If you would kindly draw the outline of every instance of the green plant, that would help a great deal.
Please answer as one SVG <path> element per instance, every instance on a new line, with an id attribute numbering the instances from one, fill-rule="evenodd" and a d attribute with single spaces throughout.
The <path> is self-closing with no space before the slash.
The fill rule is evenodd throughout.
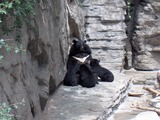
<path id="1" fill-rule="evenodd" d="M 20 41 L 21 39 L 21 30 L 23 23 L 29 23 L 30 20 L 29 19 L 30 17 L 35 15 L 35 0 L 2 0 L 4 1 L 0 2 L 0 25 L 1 29 L 3 32 L 3 34 L 7 35 L 11 32 L 14 31 L 16 32 L 15 39 L 15 40 Z M 10 17 L 8 16 L 12 16 L 14 20 L 11 24 L 6 22 L 9 22 L 7 21 L 7 17 Z"/>
<path id="2" fill-rule="evenodd" d="M 131 19 L 131 13 L 130 15 L 131 9 L 131 0 L 127 0 L 127 14 L 129 19 Z"/>
<path id="3" fill-rule="evenodd" d="M 4 102 L 1 104 L 0 105 L 0 120 L 14 120 L 14 117 L 19 117 L 23 118 L 23 117 L 16 115 L 12 114 L 13 110 L 19 108 L 17 107 L 23 105 L 24 107 L 25 103 L 24 105 L 25 101 L 24 98 L 22 101 L 14 104 L 8 105 Z"/>
<path id="4" fill-rule="evenodd" d="M 3 48 L 5 48 L 6 51 L 9 52 L 12 50 L 14 50 L 16 54 L 17 53 L 18 53 L 22 51 L 25 51 L 22 46 L 22 44 L 21 44 L 18 46 L 14 44 L 12 44 L 10 45 L 5 42 L 4 39 L 0 39 L 0 49 Z M 3 60 L 3 56 L 0 52 L 0 64 Z"/>
<path id="5" fill-rule="evenodd" d="M 2 31 L 4 35 L 8 35 L 9 33 L 14 31 L 15 33 L 15 40 L 17 41 L 21 41 L 21 30 L 23 23 L 29 23 L 29 16 L 34 16 L 35 14 L 34 8 L 35 4 L 35 0 L 1 0 L 0 3 L 0 31 Z M 21 51 L 24 51 L 21 44 L 18 46 L 14 44 L 10 45 L 5 42 L 4 39 L 0 39 L 0 48 L 4 47 L 6 51 L 10 51 L 13 50 L 17 53 Z M 9 17 L 12 16 L 13 22 L 9 21 L 9 24 L 7 18 Z M 3 56 L 0 52 L 0 62 L 2 62 L 3 58 Z"/>

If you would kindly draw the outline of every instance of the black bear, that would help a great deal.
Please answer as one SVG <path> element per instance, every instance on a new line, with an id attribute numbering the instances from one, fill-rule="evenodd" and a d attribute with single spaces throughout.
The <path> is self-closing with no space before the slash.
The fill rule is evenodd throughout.
<path id="1" fill-rule="evenodd" d="M 90 56 L 86 59 L 91 59 L 91 51 L 90 47 L 86 44 L 86 41 L 78 40 L 73 40 L 73 45 L 72 45 L 70 50 L 68 59 L 67 64 L 67 68 L 68 70 L 71 66 L 72 68 L 72 62 L 76 59 L 74 58 L 73 57 L 73 56 L 81 58 L 86 57 L 88 55 Z"/>
<path id="2" fill-rule="evenodd" d="M 100 61 L 96 59 L 91 59 L 90 61 L 90 65 L 92 72 L 97 74 L 98 76 L 98 78 L 99 76 L 102 81 L 111 82 L 114 80 L 114 74 L 113 76 L 112 72 L 105 68 L 101 66 L 100 65 L 99 63 Z"/>
<path id="3" fill-rule="evenodd" d="M 83 63 L 80 67 L 79 83 L 82 87 L 88 87 L 86 88 L 96 87 L 94 86 L 98 83 L 97 79 L 96 79 L 88 65 L 84 64 Z"/>
<path id="4" fill-rule="evenodd" d="M 78 85 L 78 82 L 79 80 L 77 76 L 79 76 L 80 68 L 81 63 L 75 58 L 73 57 L 82 58 L 88 56 L 88 55 L 91 56 L 91 51 L 90 47 L 86 44 L 86 41 L 78 40 L 73 40 L 73 46 L 72 44 L 71 48 L 69 52 L 69 55 L 67 63 L 67 72 L 65 76 L 63 84 L 69 86 L 74 86 Z"/>
<path id="5" fill-rule="evenodd" d="M 79 81 L 77 75 L 78 70 L 79 72 L 80 66 L 80 65 L 77 60 L 72 60 L 72 67 L 71 67 L 68 69 L 66 74 L 64 78 L 63 84 L 67 86 L 77 86 Z"/>

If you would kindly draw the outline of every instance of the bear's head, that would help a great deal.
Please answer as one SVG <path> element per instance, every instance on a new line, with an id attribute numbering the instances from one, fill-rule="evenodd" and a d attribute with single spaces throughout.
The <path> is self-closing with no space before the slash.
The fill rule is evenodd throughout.
<path id="1" fill-rule="evenodd" d="M 99 66 L 100 60 L 96 59 L 91 59 L 90 62 L 90 66 L 92 67 Z"/>
<path id="2" fill-rule="evenodd" d="M 76 50 L 80 52 L 84 52 L 85 50 L 86 44 L 87 46 L 86 41 L 78 40 L 73 40 L 73 45 L 76 49 Z"/>
<path id="3" fill-rule="evenodd" d="M 91 50 L 89 46 L 86 44 L 86 40 L 82 41 L 83 40 L 73 40 L 73 43 L 71 47 L 69 55 L 71 57 L 72 56 L 81 55 L 79 56 L 84 56 L 85 55 L 86 56 L 91 54 Z"/>

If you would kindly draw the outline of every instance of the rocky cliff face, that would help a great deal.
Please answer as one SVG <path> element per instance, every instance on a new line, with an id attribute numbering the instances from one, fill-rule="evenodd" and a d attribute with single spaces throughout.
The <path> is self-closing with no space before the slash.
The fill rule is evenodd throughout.
<path id="1" fill-rule="evenodd" d="M 101 60 L 101 64 L 102 64 L 108 68 L 114 70 L 120 69 L 123 65 L 122 63 L 124 56 L 124 51 L 125 41 L 127 38 L 125 28 L 126 30 L 126 26 L 124 22 L 125 18 L 126 9 L 125 8 L 125 1 L 123 0 L 103 0 L 99 1 L 93 0 L 85 0 L 83 4 L 84 4 L 86 12 L 86 24 L 85 22 L 86 28 L 86 33 L 90 40 L 89 43 L 90 47 L 91 46 L 93 53 L 93 57 Z"/>
<path id="2" fill-rule="evenodd" d="M 2 64 L 0 64 L 0 102 L 6 102 L 7 104 L 11 104 L 19 102 L 23 99 L 25 99 L 25 106 L 19 106 L 15 113 L 17 115 L 22 116 L 26 120 L 31 120 L 35 119 L 37 120 L 41 120 L 41 113 L 45 106 L 48 99 L 49 94 L 53 93 L 53 92 L 63 79 L 66 69 L 66 64 L 68 48 L 72 37 L 76 37 L 80 38 L 83 36 L 84 32 L 82 28 L 83 22 L 79 25 L 78 22 L 83 21 L 81 10 L 75 3 L 74 1 L 54 0 L 55 1 L 49 0 L 37 3 L 36 8 L 36 17 L 32 19 L 30 25 L 24 25 L 22 31 L 22 40 L 23 46 L 26 51 L 16 54 L 13 52 L 10 53 L 3 51 L 4 59 Z M 1 36 L 1 38 L 10 39 L 14 38 L 14 33 L 7 36 Z M 77 19 L 80 15 L 82 19 Z M 14 40 L 10 41 L 14 43 Z"/>
<path id="3" fill-rule="evenodd" d="M 83 4 L 85 8 L 86 14 L 86 33 L 88 38 L 89 36 L 90 41 L 89 43 L 93 50 L 93 56 L 101 60 L 101 64 L 105 65 L 108 69 L 121 69 L 122 66 L 126 69 L 134 68 L 138 70 L 156 70 L 160 68 L 159 53 L 159 38 L 160 34 L 159 13 L 160 2 L 156 0 L 152 1 L 148 0 L 111 0 L 113 1 L 107 0 L 103 0 L 99 1 L 93 0 L 84 0 Z"/>
<path id="4" fill-rule="evenodd" d="M 44 0 L 36 4 L 36 17 L 31 19 L 31 25 L 24 25 L 22 31 L 22 43 L 27 52 L 22 52 L 16 55 L 13 51 L 9 53 L 2 50 L 4 56 L 4 60 L 2 64 L 0 64 L 0 102 L 6 102 L 9 104 L 15 103 L 21 101 L 24 97 L 25 101 L 25 107 L 19 107 L 15 113 L 23 117 L 27 120 L 41 120 L 41 113 L 43 110 L 48 99 L 49 94 L 51 94 L 62 81 L 66 71 L 66 64 L 68 48 L 73 37 L 84 39 L 87 38 L 89 39 L 88 43 L 92 49 L 93 57 L 101 60 L 101 64 L 111 70 L 119 70 L 124 67 L 125 69 L 134 68 L 140 70 L 155 70 L 160 68 L 160 62 L 159 58 L 160 44 L 159 40 L 160 36 L 160 2 L 157 0 L 132 0 L 129 13 L 131 14 L 131 19 L 128 18 L 126 0 L 67 0 L 69 1 L 61 0 Z M 0 36 L 1 38 L 10 39 L 14 38 L 14 34 L 10 34 L 9 36 Z M 9 41 L 10 43 L 15 41 Z"/>
<path id="5" fill-rule="evenodd" d="M 156 0 L 143 0 L 145 1 L 140 0 L 138 0 L 132 2 L 133 6 L 134 7 L 138 8 L 135 10 L 137 14 L 133 15 L 133 19 L 135 19 L 135 23 L 134 27 L 133 36 L 130 40 L 133 48 L 133 67 L 140 70 L 156 70 L 160 69 L 160 62 L 159 58 L 160 52 L 159 54 L 160 48 L 160 40 L 159 42 L 160 36 L 160 14 L 159 16 L 160 10 L 160 2 Z M 138 7 L 135 6 L 139 5 L 138 6 Z"/>

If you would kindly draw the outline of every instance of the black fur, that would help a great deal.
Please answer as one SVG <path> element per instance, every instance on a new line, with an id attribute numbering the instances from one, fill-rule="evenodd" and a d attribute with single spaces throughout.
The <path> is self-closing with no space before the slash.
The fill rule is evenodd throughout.
<path id="1" fill-rule="evenodd" d="M 72 66 L 68 69 L 66 74 L 64 78 L 63 84 L 67 86 L 77 86 L 78 84 L 78 80 L 79 82 L 77 75 L 78 70 L 79 72 L 80 66 L 80 65 L 77 60 L 72 60 Z"/>
<path id="2" fill-rule="evenodd" d="M 89 67 L 90 66 L 85 65 L 87 64 L 82 64 L 80 67 L 80 73 L 79 78 L 80 76 L 79 80 L 79 84 L 83 87 L 91 88 L 92 87 L 96 87 L 94 86 L 98 83 L 97 82 L 94 75 L 93 74 Z"/>
<path id="3" fill-rule="evenodd" d="M 100 61 L 96 59 L 91 59 L 90 64 L 92 71 L 92 72 L 97 74 L 98 76 L 99 77 L 100 77 L 102 81 L 111 82 L 114 80 L 114 74 L 113 76 L 112 72 L 105 68 L 99 65 L 99 63 Z"/>
<path id="4" fill-rule="evenodd" d="M 71 57 L 81 53 L 86 53 L 87 55 L 91 55 L 91 51 L 90 47 L 86 44 L 86 41 L 79 40 L 77 41 L 78 40 L 73 40 L 73 45 L 72 45 L 70 50 L 69 57 Z"/>
<path id="5" fill-rule="evenodd" d="M 90 57 L 88 59 L 90 58 L 91 60 L 91 51 L 90 47 L 86 44 L 86 41 L 78 40 L 73 40 L 73 45 L 71 47 L 68 59 L 67 65 L 67 69 L 70 69 L 68 68 L 72 67 L 72 63 L 74 59 L 73 56 L 79 57 L 82 58 L 88 56 L 86 55 L 90 55 Z"/>
<path id="6" fill-rule="evenodd" d="M 98 84 L 98 79 L 97 74 L 93 74 L 90 68 L 89 62 L 92 58 L 91 54 L 91 50 L 89 46 L 86 43 L 86 41 L 78 40 L 73 40 L 73 45 L 71 47 L 68 59 L 67 66 L 67 71 L 66 75 L 64 79 L 64 85 L 71 86 L 75 86 L 79 84 L 84 87 L 90 88 L 96 86 L 94 85 Z M 89 54 L 89 56 L 83 64 L 76 60 L 73 56 L 80 58 L 82 58 L 88 56 Z M 79 79 L 76 77 L 79 76 Z"/>

